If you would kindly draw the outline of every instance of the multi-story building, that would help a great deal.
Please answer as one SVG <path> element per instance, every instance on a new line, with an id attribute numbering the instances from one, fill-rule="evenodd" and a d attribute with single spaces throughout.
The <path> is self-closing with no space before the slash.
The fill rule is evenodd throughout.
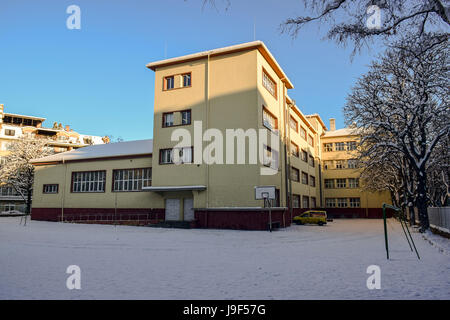
<path id="1" fill-rule="evenodd" d="M 50 152 L 55 153 L 63 152 L 72 150 L 91 145 L 101 144 L 109 142 L 109 138 L 82 134 L 74 131 L 68 126 L 63 127 L 62 124 L 55 123 L 52 128 L 43 127 L 43 122 L 47 119 L 40 117 L 22 115 L 5 112 L 3 104 L 0 104 L 0 165 L 4 164 L 9 151 L 10 146 L 20 139 L 26 137 L 38 139 L 45 139 L 48 143 L 48 148 Z M 24 200 L 11 186 L 0 186 L 0 212 L 19 211 L 24 211 Z"/>
<path id="2" fill-rule="evenodd" d="M 262 41 L 256 41 L 238 45 L 150 63 L 146 66 L 155 72 L 154 130 L 152 146 L 146 150 L 129 150 L 129 159 L 122 153 L 121 158 L 125 163 L 112 164 L 117 160 L 112 145 L 103 157 L 95 157 L 97 147 L 91 147 L 83 156 L 76 151 L 65 153 L 66 161 L 62 163 L 63 154 L 37 160 L 36 190 L 45 190 L 45 184 L 64 185 L 65 195 L 42 192 L 33 204 L 33 219 L 61 217 L 62 212 L 114 212 L 118 210 L 137 211 L 146 210 L 163 214 L 165 220 L 195 221 L 198 227 L 215 227 L 257 229 L 267 229 L 268 217 L 263 200 L 255 200 L 255 186 L 276 186 L 276 198 L 271 218 L 282 226 L 289 226 L 292 216 L 308 208 L 324 208 L 328 200 L 330 213 L 335 209 L 330 200 L 345 197 L 348 203 L 345 212 L 339 211 L 340 215 L 361 215 L 361 208 L 369 204 L 380 212 L 379 198 L 371 202 L 363 200 L 357 202 L 353 193 L 337 196 L 324 186 L 326 180 L 339 178 L 329 169 L 324 168 L 324 156 L 329 162 L 333 156 L 323 149 L 323 138 L 333 144 L 333 130 L 328 130 L 319 115 L 304 115 L 287 93 L 294 86 Z M 103 189 L 94 194 L 88 194 L 92 175 L 101 171 Z M 132 158 L 140 151 L 148 157 L 145 166 Z M 146 200 L 138 203 L 134 199 L 138 196 L 126 191 L 141 191 Z M 152 177 L 144 183 L 142 179 L 149 171 Z M 246 152 L 243 159 L 238 157 L 243 148 Z M 348 180 L 359 174 L 355 171 L 354 175 L 344 176 Z M 355 187 L 349 191 L 359 192 L 361 188 Z M 120 197 L 120 202 L 113 202 L 114 196 Z M 60 203 L 71 204 L 62 209 Z M 128 181 L 126 186 L 121 183 L 124 179 Z M 74 159 L 66 157 L 72 154 Z M 267 133 L 267 139 L 262 138 Z"/>

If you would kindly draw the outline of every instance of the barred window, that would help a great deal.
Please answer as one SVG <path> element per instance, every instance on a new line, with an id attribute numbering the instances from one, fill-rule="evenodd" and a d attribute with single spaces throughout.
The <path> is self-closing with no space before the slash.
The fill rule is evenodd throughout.
<path id="1" fill-rule="evenodd" d="M 315 177 L 311 175 L 310 176 L 310 185 L 311 187 L 315 187 L 316 186 Z"/>
<path id="2" fill-rule="evenodd" d="M 335 150 L 338 151 L 345 151 L 345 143 L 343 142 L 338 142 L 336 143 L 335 144 Z"/>
<path id="3" fill-rule="evenodd" d="M 99 192 L 105 192 L 106 171 L 89 171 L 85 172 L 73 172 L 72 177 L 72 192 L 76 193 Z"/>
<path id="4" fill-rule="evenodd" d="M 346 188 L 346 179 L 344 178 L 339 178 L 341 179 L 336 179 L 336 187 L 339 188 Z"/>
<path id="5" fill-rule="evenodd" d="M 291 180 L 298 182 L 299 182 L 299 170 L 293 167 L 291 167 Z"/>
<path id="6" fill-rule="evenodd" d="M 303 150 L 302 151 L 301 159 L 306 162 L 308 161 L 308 155 L 307 151 Z"/>
<path id="7" fill-rule="evenodd" d="M 334 198 L 327 198 L 325 199 L 326 207 L 328 208 L 332 208 L 336 207 L 336 199 Z"/>
<path id="8" fill-rule="evenodd" d="M 300 195 L 297 194 L 293 194 L 292 199 L 293 200 L 292 203 L 293 208 L 300 208 Z"/>
<path id="9" fill-rule="evenodd" d="M 334 188 L 334 179 L 325 179 L 325 187 L 326 189 L 330 189 Z"/>
<path id="10" fill-rule="evenodd" d="M 303 196 L 303 206 L 301 207 L 306 208 L 310 208 L 309 203 L 309 197 L 307 196 Z"/>
<path id="11" fill-rule="evenodd" d="M 46 194 L 56 194 L 58 193 L 59 185 L 57 184 L 45 184 L 43 187 L 43 193 Z"/>
<path id="12" fill-rule="evenodd" d="M 349 201 L 350 207 L 355 208 L 360 207 L 360 198 L 349 198 Z"/>
<path id="13" fill-rule="evenodd" d="M 337 201 L 337 206 L 340 208 L 346 208 L 347 206 L 347 198 L 338 198 Z"/>
<path id="14" fill-rule="evenodd" d="M 306 172 L 302 172 L 302 184 L 308 185 L 308 174 Z"/>
<path id="15" fill-rule="evenodd" d="M 263 70 L 263 86 L 276 98 L 277 98 L 276 85 L 275 83 L 269 75 Z"/>
<path id="16" fill-rule="evenodd" d="M 349 188 L 358 188 L 359 186 L 359 178 L 349 178 L 348 181 Z"/>
<path id="17" fill-rule="evenodd" d="M 114 170 L 113 173 L 114 180 L 113 187 L 113 191 L 142 191 L 142 188 L 151 186 L 152 176 L 152 168 L 143 168 L 139 169 L 126 169 Z"/>

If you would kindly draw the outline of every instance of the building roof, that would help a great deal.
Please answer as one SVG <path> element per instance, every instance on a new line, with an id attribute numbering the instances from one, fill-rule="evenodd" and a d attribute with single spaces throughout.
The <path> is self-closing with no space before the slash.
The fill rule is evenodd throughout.
<path id="1" fill-rule="evenodd" d="M 6 116 L 11 117 L 22 118 L 36 120 L 42 121 L 42 122 L 46 120 L 46 118 L 41 117 L 37 117 L 33 116 L 23 115 L 11 113 L 4 113 L 5 118 Z"/>
<path id="2" fill-rule="evenodd" d="M 348 128 L 344 128 L 336 130 L 330 131 L 326 131 L 323 136 L 323 138 L 332 137 L 349 136 L 353 136 L 358 135 L 357 131 L 355 129 L 347 127 Z"/>
<path id="3" fill-rule="evenodd" d="M 60 163 L 76 161 L 92 160 L 97 159 L 112 158 L 132 156 L 138 156 L 151 155 L 153 150 L 153 142 L 152 138 L 147 140 L 142 140 L 96 145 L 86 147 L 75 150 L 52 155 L 37 159 L 32 160 L 31 163 L 37 165 L 41 164 Z"/>
<path id="4" fill-rule="evenodd" d="M 318 113 L 314 113 L 316 114 L 306 115 L 306 118 L 316 118 L 322 127 L 325 131 L 328 130 L 326 126 Z"/>
<path id="5" fill-rule="evenodd" d="M 201 52 L 182 56 L 148 63 L 146 67 L 154 71 L 158 68 L 168 66 L 185 62 L 197 60 L 202 59 L 208 56 L 216 56 L 241 51 L 249 50 L 254 49 L 258 49 L 274 70 L 286 85 L 287 89 L 292 89 L 294 87 L 282 69 L 268 49 L 263 42 L 258 40 L 258 41 L 249 42 L 241 44 L 220 48 Z"/>

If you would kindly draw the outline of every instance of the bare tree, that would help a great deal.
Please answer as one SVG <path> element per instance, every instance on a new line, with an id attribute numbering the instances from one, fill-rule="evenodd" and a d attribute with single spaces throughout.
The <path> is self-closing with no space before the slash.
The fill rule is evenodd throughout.
<path id="1" fill-rule="evenodd" d="M 436 43 L 433 37 L 422 37 L 397 43 L 391 48 L 377 61 L 372 64 L 368 73 L 360 78 L 349 96 L 344 112 L 347 123 L 355 123 L 362 135 L 361 141 L 364 158 L 369 158 L 373 155 L 379 158 L 379 153 L 384 154 L 390 153 L 394 156 L 405 160 L 403 174 L 406 183 L 410 178 L 415 182 L 405 186 L 414 196 L 414 204 L 418 209 L 422 232 L 429 227 L 427 211 L 429 187 L 427 175 L 433 152 L 443 138 L 446 139 L 450 133 L 448 68 L 449 56 L 447 41 Z"/>
<path id="2" fill-rule="evenodd" d="M 377 38 L 396 41 L 400 37 L 412 34 L 418 36 L 428 32 L 434 32 L 438 37 L 447 36 L 450 24 L 449 0 L 365 0 L 360 1 L 348 0 L 303 0 L 305 8 L 312 12 L 311 16 L 306 15 L 287 19 L 281 25 L 281 30 L 294 37 L 307 25 L 315 23 L 329 26 L 325 38 L 335 41 L 339 44 L 346 44 L 350 42 L 354 44 L 354 53 L 369 41 Z M 367 9 L 375 5 L 380 11 L 380 26 L 372 28 L 367 27 L 367 22 L 372 13 Z"/>
<path id="3" fill-rule="evenodd" d="M 47 141 L 38 139 L 26 138 L 22 138 L 12 143 L 9 149 L 10 153 L 6 157 L 5 164 L 0 167 L 0 185 L 7 185 L 12 187 L 24 200 L 26 207 L 26 216 L 31 213 L 32 194 L 34 181 L 34 167 L 30 162 L 31 160 L 45 156 L 51 153 L 46 147 L 47 145 Z"/>

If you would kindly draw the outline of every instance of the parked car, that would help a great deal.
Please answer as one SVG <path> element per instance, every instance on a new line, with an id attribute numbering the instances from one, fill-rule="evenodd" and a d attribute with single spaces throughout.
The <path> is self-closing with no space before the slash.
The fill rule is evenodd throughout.
<path id="1" fill-rule="evenodd" d="M 326 211 L 312 210 L 310 210 L 305 212 L 300 215 L 293 218 L 294 222 L 295 223 L 300 225 L 307 224 L 317 224 L 320 226 L 327 224 L 327 221 L 332 221 L 332 219 L 327 219 L 327 215 Z"/>

